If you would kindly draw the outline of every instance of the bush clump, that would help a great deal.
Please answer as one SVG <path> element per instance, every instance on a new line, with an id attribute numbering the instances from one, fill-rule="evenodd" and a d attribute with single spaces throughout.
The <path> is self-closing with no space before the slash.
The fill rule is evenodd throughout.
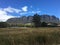
<path id="1" fill-rule="evenodd" d="M 9 27 L 9 24 L 5 22 L 0 22 L 0 28 L 4 28 Z"/>

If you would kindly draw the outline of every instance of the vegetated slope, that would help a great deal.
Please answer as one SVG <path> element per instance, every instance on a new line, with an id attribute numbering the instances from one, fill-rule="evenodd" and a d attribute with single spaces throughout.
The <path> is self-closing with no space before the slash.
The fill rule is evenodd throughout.
<path id="1" fill-rule="evenodd" d="M 45 27 L 44 28 L 42 27 L 40 28 L 0 28 L 0 45 L 59 45 L 60 43 L 60 27 L 55 27 L 53 28 L 49 27 L 51 28 Z"/>

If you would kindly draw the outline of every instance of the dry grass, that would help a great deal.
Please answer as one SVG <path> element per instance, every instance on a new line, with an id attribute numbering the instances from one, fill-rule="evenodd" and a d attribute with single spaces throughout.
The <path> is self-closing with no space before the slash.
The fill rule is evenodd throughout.
<path id="1" fill-rule="evenodd" d="M 0 45 L 56 45 L 60 44 L 60 27 L 43 27 L 39 28 L 0 28 Z"/>

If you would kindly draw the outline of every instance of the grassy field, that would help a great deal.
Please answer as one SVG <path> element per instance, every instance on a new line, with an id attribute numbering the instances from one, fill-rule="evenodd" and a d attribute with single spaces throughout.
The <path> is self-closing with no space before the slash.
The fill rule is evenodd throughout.
<path id="1" fill-rule="evenodd" d="M 41 27 L 39 28 L 0 28 L 0 45 L 60 45 L 60 27 Z"/>

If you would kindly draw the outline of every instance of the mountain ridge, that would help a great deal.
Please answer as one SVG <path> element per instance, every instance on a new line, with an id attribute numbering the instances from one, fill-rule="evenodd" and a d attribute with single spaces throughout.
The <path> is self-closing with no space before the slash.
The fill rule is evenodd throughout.
<path id="1" fill-rule="evenodd" d="M 6 22 L 12 24 L 10 23 L 15 24 L 13 23 L 17 24 L 21 24 L 32 23 L 33 16 L 23 16 L 19 18 L 11 18 L 6 21 Z M 58 19 L 56 16 L 52 16 L 44 14 L 45 15 L 40 15 L 41 21 L 42 22 L 43 22 L 50 23 L 48 22 L 55 23 L 60 23 L 59 17 Z"/>

